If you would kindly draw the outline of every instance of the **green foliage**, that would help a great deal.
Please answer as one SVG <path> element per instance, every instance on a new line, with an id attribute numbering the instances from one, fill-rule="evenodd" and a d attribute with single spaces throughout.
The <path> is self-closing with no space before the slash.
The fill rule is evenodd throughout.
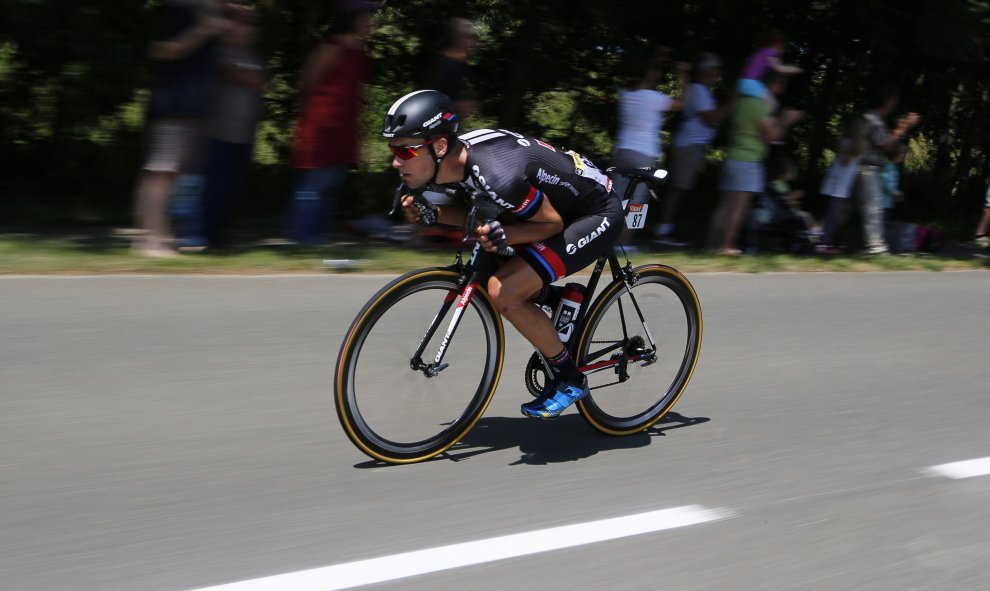
<path id="1" fill-rule="evenodd" d="M 378 211 L 394 179 L 387 151 L 377 134 L 383 111 L 396 97 L 416 87 L 441 44 L 443 26 L 450 15 L 470 16 L 478 24 L 481 40 L 472 62 L 471 80 L 481 99 L 481 113 L 468 126 L 503 126 L 583 151 L 603 166 L 611 159 L 617 92 L 656 46 L 673 47 L 672 58 L 691 62 L 702 49 L 719 53 L 725 64 L 721 93 L 726 95 L 760 28 L 773 25 L 789 34 L 784 59 L 800 64 L 806 72 L 792 79 L 785 102 L 807 110 L 809 117 L 790 134 L 789 145 L 805 172 L 806 187 L 816 186 L 844 120 L 864 110 L 871 92 L 889 82 L 903 89 L 902 108 L 921 112 L 924 122 L 911 142 L 904 175 L 922 194 L 910 198 L 932 203 L 923 209 L 950 217 L 971 216 L 990 160 L 990 120 L 984 107 L 990 95 L 990 2 L 983 0 L 813 0 L 809 2 L 770 0 L 655 2 L 630 5 L 600 0 L 552 0 L 524 3 L 501 0 L 408 0 L 384 2 L 369 42 L 375 65 L 362 122 L 365 131 L 363 175 L 353 184 L 355 211 Z M 104 0 L 4 0 L 0 5 L 0 124 L 5 141 L 0 144 L 0 193 L 18 195 L 45 195 L 53 204 L 83 201 L 126 209 L 141 150 L 141 133 L 149 76 L 147 45 L 155 30 L 155 11 L 162 0 L 127 2 Z M 305 58 L 319 40 L 340 26 L 330 0 L 247 1 L 262 14 L 262 46 L 271 80 L 255 152 L 255 175 L 272 183 L 252 185 L 248 199 L 276 209 L 287 186 L 289 147 L 298 110 L 297 77 Z M 675 93 L 670 79 L 661 88 Z"/>

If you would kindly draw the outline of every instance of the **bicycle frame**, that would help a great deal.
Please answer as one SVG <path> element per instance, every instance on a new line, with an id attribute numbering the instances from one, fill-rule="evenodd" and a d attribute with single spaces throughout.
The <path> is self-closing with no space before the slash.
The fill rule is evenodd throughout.
<path id="1" fill-rule="evenodd" d="M 421 371 L 428 377 L 435 377 L 449 365 L 442 361 L 460 322 L 464 310 L 470 303 L 480 285 L 490 274 L 489 269 L 496 265 L 495 254 L 482 249 L 480 242 L 476 242 L 467 263 L 462 262 L 462 249 L 475 225 L 478 214 L 486 210 L 484 199 L 488 199 L 484 192 L 471 193 L 471 207 L 465 219 L 462 247 L 455 254 L 456 262 L 450 268 L 459 273 L 458 284 L 462 291 L 449 293 L 431 322 L 416 351 L 410 359 L 410 368 L 415 371 Z M 640 308 L 629 287 L 636 278 L 630 262 L 623 266 L 613 251 L 597 259 L 585 288 L 584 297 L 586 302 L 593 302 L 604 267 L 608 264 L 613 280 L 622 279 L 639 320 L 650 342 L 648 352 L 640 355 L 613 355 L 608 359 L 577 367 L 583 373 L 593 373 L 618 366 L 619 380 L 624 381 L 629 378 L 625 370 L 626 363 L 644 360 L 649 364 L 656 360 L 656 344 Z M 456 303 L 457 308 L 447 326 L 445 334 L 431 363 L 424 363 L 422 357 L 428 342 L 433 338 L 450 309 Z M 625 350 L 629 340 L 625 318 L 626 314 L 620 300 L 619 311 L 622 324 L 623 340 L 587 356 L 593 360 L 617 350 Z M 623 197 L 626 204 L 624 215 L 628 213 L 628 206 L 631 197 L 638 185 L 647 182 L 643 177 L 632 177 Z M 577 335 L 583 329 L 588 305 L 582 305 L 574 320 Z M 577 343 L 579 339 L 570 339 L 566 346 L 577 359 Z M 537 351 L 549 371 L 545 357 Z M 657 197 L 651 186 L 650 191 L 653 198 Z M 512 254 L 511 247 L 504 254 Z M 483 223 L 494 219 L 493 215 Z M 400 196 L 397 190 L 396 199 Z"/>

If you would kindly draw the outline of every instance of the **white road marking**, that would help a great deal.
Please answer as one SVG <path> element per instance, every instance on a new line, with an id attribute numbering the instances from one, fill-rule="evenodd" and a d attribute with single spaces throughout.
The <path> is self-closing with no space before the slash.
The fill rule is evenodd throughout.
<path id="1" fill-rule="evenodd" d="M 981 476 L 990 475 L 990 457 L 974 459 L 944 464 L 930 467 L 925 471 L 931 475 L 939 476 L 954 479 L 962 479 Z"/>
<path id="2" fill-rule="evenodd" d="M 544 529 L 404 553 L 204 588 L 195 591 L 331 591 L 389 581 L 407 577 L 500 560 L 709 522 L 730 517 L 732 512 L 722 509 L 707 509 L 695 504 L 584 523 Z"/>

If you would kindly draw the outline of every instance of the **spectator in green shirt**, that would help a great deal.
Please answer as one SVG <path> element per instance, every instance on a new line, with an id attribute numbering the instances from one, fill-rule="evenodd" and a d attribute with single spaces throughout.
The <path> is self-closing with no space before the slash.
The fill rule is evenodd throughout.
<path id="1" fill-rule="evenodd" d="M 736 248 L 736 240 L 753 196 L 765 189 L 765 175 L 763 162 L 769 149 L 769 144 L 780 140 L 788 128 L 803 117 L 801 110 L 785 109 L 777 116 L 773 116 L 770 103 L 764 98 L 743 96 L 738 99 L 729 121 L 726 159 L 723 163 L 719 188 L 721 195 L 710 224 L 708 239 L 708 245 L 716 254 L 738 255 L 742 252 Z M 763 82 L 775 97 L 782 95 L 785 88 L 784 77 L 776 72 L 769 72 Z"/>

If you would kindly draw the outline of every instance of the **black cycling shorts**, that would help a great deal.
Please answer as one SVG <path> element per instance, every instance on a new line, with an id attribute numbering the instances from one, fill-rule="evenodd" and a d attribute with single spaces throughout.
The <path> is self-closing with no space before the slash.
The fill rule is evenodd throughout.
<path id="1" fill-rule="evenodd" d="M 613 249 L 619 237 L 624 220 L 621 202 L 615 192 L 603 193 L 600 208 L 595 213 L 576 219 L 565 227 L 562 232 L 543 241 L 514 246 L 517 252 L 537 273 L 547 285 L 583 269 Z"/>

